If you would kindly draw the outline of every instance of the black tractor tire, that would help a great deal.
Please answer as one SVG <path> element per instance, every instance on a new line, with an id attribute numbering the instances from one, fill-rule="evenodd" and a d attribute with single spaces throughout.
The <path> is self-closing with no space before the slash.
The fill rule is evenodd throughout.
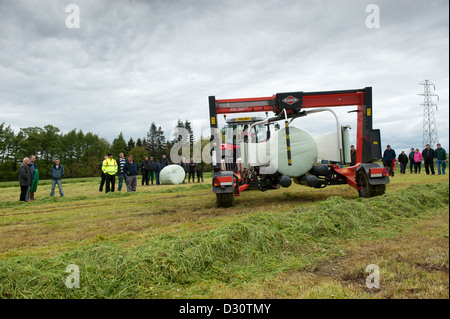
<path id="1" fill-rule="evenodd" d="M 226 208 L 228 208 L 234 206 L 234 194 L 232 193 L 219 193 L 217 194 L 216 195 L 216 203 L 217 207 Z"/>
<path id="2" fill-rule="evenodd" d="M 358 172 L 359 181 L 362 185 L 362 189 L 358 191 L 360 197 L 367 198 L 383 195 L 384 194 L 386 189 L 386 185 L 385 184 L 375 185 L 371 185 L 369 182 L 368 177 L 365 171 L 363 170 L 362 170 Z"/>

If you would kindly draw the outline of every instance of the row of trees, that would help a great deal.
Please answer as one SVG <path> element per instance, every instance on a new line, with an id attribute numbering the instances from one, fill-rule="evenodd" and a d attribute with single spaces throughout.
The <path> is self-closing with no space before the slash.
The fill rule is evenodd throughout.
<path id="1" fill-rule="evenodd" d="M 16 134 L 10 126 L 6 126 L 5 123 L 0 124 L 0 181 L 17 180 L 17 170 L 23 158 L 35 154 L 41 178 L 49 178 L 50 168 L 55 158 L 59 158 L 65 167 L 66 171 L 66 177 L 83 177 L 98 176 L 100 172 L 98 167 L 104 156 L 110 151 L 117 158 L 120 152 L 133 155 L 136 161 L 141 161 L 146 156 L 152 156 L 156 159 L 161 159 L 163 154 L 170 154 L 171 147 L 178 141 L 186 142 L 193 146 L 194 138 L 190 122 L 178 120 L 172 139 L 168 142 L 161 127 L 152 122 L 146 136 L 135 141 L 131 138 L 126 143 L 122 132 L 111 142 L 91 132 L 85 133 L 81 130 L 74 129 L 68 133 L 64 133 L 58 128 L 48 124 L 44 128 L 36 127 L 23 128 Z M 189 131 L 188 138 L 183 134 L 177 134 L 183 130 Z"/>

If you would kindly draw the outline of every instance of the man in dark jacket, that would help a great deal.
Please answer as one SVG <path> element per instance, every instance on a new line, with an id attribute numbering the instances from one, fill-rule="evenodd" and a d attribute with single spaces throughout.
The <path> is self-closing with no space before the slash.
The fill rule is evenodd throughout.
<path id="1" fill-rule="evenodd" d="M 415 152 L 414 148 L 411 148 L 410 151 L 409 156 L 408 154 L 410 166 L 410 173 L 413 174 L 414 162 L 415 164 L 414 157 Z"/>
<path id="2" fill-rule="evenodd" d="M 59 159 L 55 159 L 55 164 L 52 165 L 50 172 L 50 174 L 52 178 L 52 187 L 50 195 L 52 198 L 54 195 L 56 183 L 58 186 L 59 192 L 61 197 L 64 197 L 63 189 L 62 188 L 62 184 L 61 180 L 65 173 L 65 169 L 64 169 L 63 165 L 60 164 L 60 160 Z"/>
<path id="3" fill-rule="evenodd" d="M 404 153 L 406 152 L 402 151 L 398 158 L 398 160 L 400 164 L 400 174 L 405 174 L 406 168 L 408 161 L 408 156 Z"/>
<path id="4" fill-rule="evenodd" d="M 189 173 L 188 182 L 189 184 L 192 176 L 192 178 L 193 183 L 195 183 L 195 179 L 196 165 L 197 165 L 194 161 L 192 157 L 190 160 L 190 163 L 188 165 L 188 171 Z"/>
<path id="5" fill-rule="evenodd" d="M 144 157 L 146 158 L 142 161 L 140 166 L 142 175 L 142 185 L 144 185 L 144 182 L 148 187 L 149 183 L 148 177 L 149 169 L 149 159 L 148 157 Z"/>
<path id="6" fill-rule="evenodd" d="M 103 190 L 104 185 L 106 180 L 106 176 L 103 171 L 102 168 L 103 164 L 103 160 L 99 165 L 99 169 L 101 173 L 101 181 L 99 189 L 99 192 L 102 192 Z M 109 156 L 104 156 L 104 160 L 106 160 L 108 157 Z"/>
<path id="7" fill-rule="evenodd" d="M 432 150 L 430 144 L 427 144 L 425 149 L 422 152 L 422 158 L 423 156 L 425 166 L 426 174 L 429 175 L 431 168 L 431 172 L 434 176 L 435 173 L 434 168 L 434 163 L 435 153 L 433 149 Z"/>
<path id="8" fill-rule="evenodd" d="M 169 165 L 170 165 L 170 164 L 165 154 L 162 155 L 161 166 L 161 170 L 165 167 Z"/>
<path id="9" fill-rule="evenodd" d="M 128 192 L 135 191 L 136 191 L 137 181 L 137 176 L 139 172 L 139 168 L 138 164 L 134 162 L 132 154 L 128 156 L 128 161 L 124 164 L 123 171 L 126 176 L 126 180 L 127 190 Z"/>
<path id="10" fill-rule="evenodd" d="M 394 177 L 393 164 L 394 159 L 396 158 L 396 154 L 394 150 L 393 149 L 392 150 L 390 145 L 387 145 L 387 149 L 384 152 L 383 156 L 383 160 L 384 166 L 389 168 L 389 172 L 390 176 Z"/>
<path id="11" fill-rule="evenodd" d="M 22 163 L 19 168 L 18 172 L 19 176 L 19 183 L 21 190 L 20 197 L 20 201 L 25 201 L 26 203 L 26 196 L 30 187 L 32 183 L 31 174 L 28 164 L 31 162 L 29 158 L 24 158 Z"/>

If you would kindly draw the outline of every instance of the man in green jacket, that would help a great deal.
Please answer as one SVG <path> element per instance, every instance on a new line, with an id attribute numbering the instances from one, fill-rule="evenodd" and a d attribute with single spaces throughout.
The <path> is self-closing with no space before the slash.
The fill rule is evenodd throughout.
<path id="1" fill-rule="evenodd" d="M 441 173 L 441 165 L 442 167 L 442 173 L 444 176 L 445 174 L 446 162 L 446 157 L 447 157 L 445 149 L 444 150 L 441 146 L 441 144 L 437 144 L 437 147 L 435 151 L 435 158 L 437 159 L 436 161 L 438 168 L 438 175 L 440 175 Z"/>

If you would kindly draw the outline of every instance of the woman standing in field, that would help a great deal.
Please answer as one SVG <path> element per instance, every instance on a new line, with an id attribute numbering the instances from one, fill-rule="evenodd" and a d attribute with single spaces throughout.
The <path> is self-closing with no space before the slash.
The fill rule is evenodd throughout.
<path id="1" fill-rule="evenodd" d="M 28 165 L 30 168 L 32 179 L 32 185 L 30 186 L 29 195 L 29 200 L 35 200 L 34 195 L 34 194 L 37 190 L 37 188 L 39 180 L 39 174 L 37 165 L 35 163 L 35 159 L 36 161 L 35 155 L 32 155 L 30 158 L 31 161 L 29 165 Z"/>
<path id="2" fill-rule="evenodd" d="M 421 170 L 421 165 L 422 155 L 418 148 L 417 150 L 416 148 L 414 156 L 414 163 L 415 173 L 416 175 L 418 171 L 419 175 Z"/>

